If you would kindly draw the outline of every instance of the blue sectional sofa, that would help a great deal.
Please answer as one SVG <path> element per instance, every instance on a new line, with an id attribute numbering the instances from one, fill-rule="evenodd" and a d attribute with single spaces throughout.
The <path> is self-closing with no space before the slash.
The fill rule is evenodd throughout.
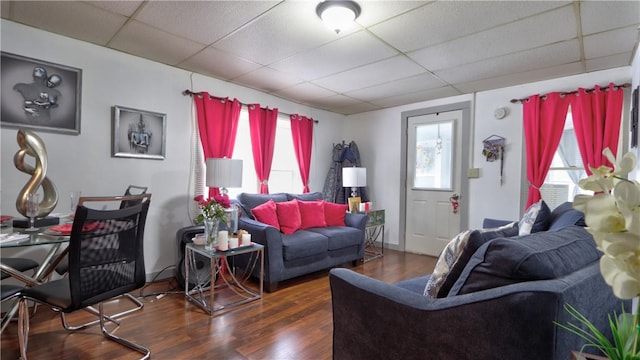
<path id="1" fill-rule="evenodd" d="M 567 360 L 571 351 L 581 349 L 584 340 L 556 326 L 553 321 L 560 323 L 575 322 L 564 309 L 565 304 L 573 305 L 602 331 L 608 332 L 607 316 L 623 306 L 630 310 L 630 303 L 616 298 L 600 273 L 598 260 L 601 254 L 596 248 L 592 237 L 581 225 L 584 217 L 567 203 L 553 211 L 546 220 L 545 230 L 526 235 L 506 234 L 502 229 L 494 239 L 483 231 L 484 243 L 477 248 L 450 284 L 447 290 L 434 297 L 425 296 L 425 288 L 431 275 L 390 284 L 373 279 L 347 269 L 331 269 L 330 275 L 333 309 L 333 359 L 446 359 L 465 360 L 524 359 Z"/>
<path id="2" fill-rule="evenodd" d="M 276 203 L 290 202 L 296 200 L 308 202 L 315 202 L 322 199 L 322 193 L 317 192 L 300 195 L 283 193 L 271 194 L 255 194 L 243 193 L 237 196 L 237 200 L 242 210 L 238 223 L 238 227 L 247 231 L 251 234 L 252 241 L 265 246 L 265 266 L 264 273 L 265 289 L 269 292 L 275 291 L 281 281 L 318 271 L 328 269 L 349 262 L 355 264 L 363 258 L 366 215 L 348 213 L 344 214 L 344 226 L 322 226 L 297 230 L 290 234 L 284 234 L 274 226 L 266 224 L 257 220 L 252 213 L 253 209 L 272 200 Z"/>

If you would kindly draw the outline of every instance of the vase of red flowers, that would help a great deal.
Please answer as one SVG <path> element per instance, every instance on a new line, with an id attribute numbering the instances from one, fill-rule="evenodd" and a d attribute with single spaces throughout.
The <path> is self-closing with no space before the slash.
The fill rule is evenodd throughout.
<path id="1" fill-rule="evenodd" d="M 226 209 L 230 207 L 230 202 L 227 196 L 218 195 L 205 200 L 203 195 L 197 195 L 194 199 L 198 204 L 201 209 L 201 213 L 196 217 L 196 222 L 204 224 L 205 230 L 205 249 L 213 249 L 215 248 L 218 231 L 219 222 L 224 219 L 226 215 Z"/>

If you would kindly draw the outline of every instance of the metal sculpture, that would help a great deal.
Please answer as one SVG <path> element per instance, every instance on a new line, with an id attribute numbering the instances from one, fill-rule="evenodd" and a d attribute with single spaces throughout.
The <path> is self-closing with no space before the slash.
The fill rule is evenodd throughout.
<path id="1" fill-rule="evenodd" d="M 20 129 L 17 134 L 17 141 L 20 148 L 14 156 L 14 165 L 20 171 L 32 176 L 19 193 L 16 202 L 17 211 L 21 214 L 26 217 L 26 208 L 27 198 L 29 193 L 36 193 L 41 186 L 43 190 L 43 197 L 39 205 L 39 210 L 37 218 L 42 218 L 51 213 L 57 204 L 58 198 L 56 187 L 46 175 L 47 169 L 47 155 L 46 148 L 42 139 L 33 132 L 28 130 Z M 35 167 L 25 164 L 24 160 L 26 155 L 34 157 L 35 161 Z"/>

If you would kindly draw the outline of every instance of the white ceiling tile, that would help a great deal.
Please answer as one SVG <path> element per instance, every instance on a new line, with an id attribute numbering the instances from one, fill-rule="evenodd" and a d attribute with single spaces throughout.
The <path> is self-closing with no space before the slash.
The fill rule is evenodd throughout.
<path id="1" fill-rule="evenodd" d="M 573 16 L 573 6 L 565 6 L 555 10 L 494 28 L 451 41 L 413 52 L 408 54 L 413 59 L 431 71 L 436 71 L 490 58 L 575 38 L 577 37 L 576 29 L 577 25 Z M 523 42 L 523 34 L 527 34 L 527 40 Z"/>
<path id="2" fill-rule="evenodd" d="M 203 45 L 177 37 L 136 21 L 132 21 L 127 24 L 118 34 L 109 45 L 113 48 L 135 55 L 147 58 L 151 58 L 162 63 L 173 65 L 181 62 L 199 51 L 203 49 Z"/>
<path id="3" fill-rule="evenodd" d="M 371 26 L 416 8 L 427 5 L 429 1 L 398 1 L 364 0 L 357 1 L 361 8 L 361 14 L 355 21 L 364 27 Z"/>
<path id="4" fill-rule="evenodd" d="M 270 67 L 283 71 L 293 72 L 297 74 L 302 78 L 306 80 L 312 80 L 367 64 L 397 55 L 397 51 L 382 42 L 364 30 L 341 38 L 337 40 L 306 52 L 301 53 L 270 65 Z"/>
<path id="5" fill-rule="evenodd" d="M 257 69 L 261 67 L 260 65 L 250 62 L 214 48 L 209 47 L 183 62 L 178 65 L 192 71 L 206 75 L 210 75 L 220 79 L 228 80 Z"/>
<path id="6" fill-rule="evenodd" d="M 584 43 L 585 57 L 589 59 L 601 57 L 614 54 L 624 53 L 630 51 L 638 40 L 638 32 L 637 25 L 633 25 L 625 28 L 609 31 L 587 36 L 584 37 Z"/>
<path id="7" fill-rule="evenodd" d="M 633 58 L 633 53 L 631 52 L 624 53 L 615 55 L 592 59 L 588 59 L 586 62 L 586 69 L 588 72 L 607 69 L 619 67 L 630 66 L 632 62 Z"/>
<path id="8" fill-rule="evenodd" d="M 133 15 L 138 8 L 144 1 L 125 0 L 127 1 L 110 1 L 112 0 L 104 1 L 91 1 L 85 1 L 85 3 L 107 10 L 111 11 L 111 12 L 129 17 Z"/>
<path id="9" fill-rule="evenodd" d="M 391 94 L 404 94 L 413 93 L 420 91 L 437 88 L 441 87 L 445 85 L 441 80 L 428 73 L 418 75 L 414 76 L 366 88 L 356 90 L 345 93 L 345 95 L 365 101 L 368 101 L 387 97 Z"/>
<path id="10" fill-rule="evenodd" d="M 623 1 L 617 0 L 615 1 L 583 1 L 579 2 L 580 6 L 580 11 L 582 18 L 582 29 L 583 35 L 588 35 L 599 32 L 635 24 L 637 25 L 640 20 L 640 1 L 635 0 L 631 1 Z"/>
<path id="11" fill-rule="evenodd" d="M 280 72 L 276 70 L 264 67 L 233 79 L 233 82 L 239 84 L 248 86 L 252 88 L 268 92 L 275 91 L 284 88 L 289 87 L 302 82 L 302 80 L 288 74 Z"/>
<path id="12" fill-rule="evenodd" d="M 343 107 L 333 107 L 332 110 L 341 114 L 348 115 L 355 114 L 382 109 L 381 106 L 365 102 L 361 102 L 363 103 L 359 103 Z"/>
<path id="13" fill-rule="evenodd" d="M 506 74 L 513 74 L 521 72 L 560 65 L 580 60 L 580 52 L 578 40 L 572 40 L 504 56 L 496 58 L 484 60 L 478 62 L 436 72 L 436 74 L 445 81 L 452 84 L 490 78 Z M 548 55 L 553 53 L 553 57 Z"/>
<path id="14" fill-rule="evenodd" d="M 362 103 L 362 101 L 355 99 L 342 95 L 332 95 L 332 96 L 314 99 L 304 103 L 311 105 L 321 107 L 331 108 L 336 107 L 346 107 L 351 106 Z"/>
<path id="15" fill-rule="evenodd" d="M 278 96 L 285 98 L 295 98 L 301 102 L 310 101 L 319 98 L 328 97 L 336 94 L 333 92 L 313 84 L 306 82 L 298 84 L 291 87 L 284 88 L 273 92 L 272 94 Z"/>
<path id="16" fill-rule="evenodd" d="M 397 56 L 392 58 L 384 60 L 354 69 L 313 81 L 314 83 L 339 93 L 343 93 L 357 89 L 376 85 L 391 81 L 395 79 L 408 77 L 414 75 L 424 72 L 424 69 L 407 58 L 403 56 Z"/>
<path id="17" fill-rule="evenodd" d="M 283 2 L 268 13 L 256 20 L 249 26 L 245 27 L 228 37 L 215 44 L 216 47 L 263 65 L 268 65 L 292 55 L 311 49 L 336 39 L 337 35 L 326 28 L 315 13 L 316 2 L 299 2 Z"/>
<path id="18" fill-rule="evenodd" d="M 85 3 L 78 3 L 70 1 L 50 2 L 14 1 L 12 11 L 13 19 L 24 24 L 46 29 L 52 32 L 78 39 L 104 45 L 111 39 L 128 18 Z"/>
<path id="19" fill-rule="evenodd" d="M 226 1 L 151 1 L 146 4 L 140 13 L 136 15 L 136 20 L 140 21 L 167 32 L 187 38 L 205 44 L 211 44 L 250 21 L 277 4 L 277 1 L 240 1 L 236 2 Z"/>
<path id="20" fill-rule="evenodd" d="M 370 27 L 370 30 L 385 41 L 401 51 L 410 51 L 437 44 L 481 31 L 566 4 L 568 2 L 504 1 L 441 1 L 432 3 L 391 19 L 380 24 Z M 411 31 L 405 31 L 408 27 Z"/>
<path id="21" fill-rule="evenodd" d="M 381 98 L 371 102 L 384 108 L 386 107 L 397 106 L 441 98 L 453 96 L 462 94 L 457 90 L 449 85 L 441 88 L 420 91 L 413 93 L 394 96 L 390 96 L 385 98 Z"/>

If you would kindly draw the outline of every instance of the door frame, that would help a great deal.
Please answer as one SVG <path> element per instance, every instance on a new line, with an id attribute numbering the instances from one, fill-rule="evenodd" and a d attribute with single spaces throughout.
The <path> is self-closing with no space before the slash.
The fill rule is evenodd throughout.
<path id="1" fill-rule="evenodd" d="M 461 140 L 462 138 L 461 151 L 461 174 L 456 174 L 453 176 L 461 176 L 459 194 L 461 197 L 460 205 L 458 209 L 461 230 L 468 228 L 469 216 L 468 217 L 469 205 L 469 180 L 467 174 L 469 168 L 471 152 L 470 153 L 471 135 L 471 101 L 461 102 L 401 112 L 401 161 L 400 182 L 401 186 L 399 200 L 399 237 L 398 250 L 405 251 L 406 243 L 405 237 L 406 223 L 407 167 L 408 121 L 410 117 L 433 114 L 442 112 L 462 110 L 462 118 L 460 122 Z"/>

